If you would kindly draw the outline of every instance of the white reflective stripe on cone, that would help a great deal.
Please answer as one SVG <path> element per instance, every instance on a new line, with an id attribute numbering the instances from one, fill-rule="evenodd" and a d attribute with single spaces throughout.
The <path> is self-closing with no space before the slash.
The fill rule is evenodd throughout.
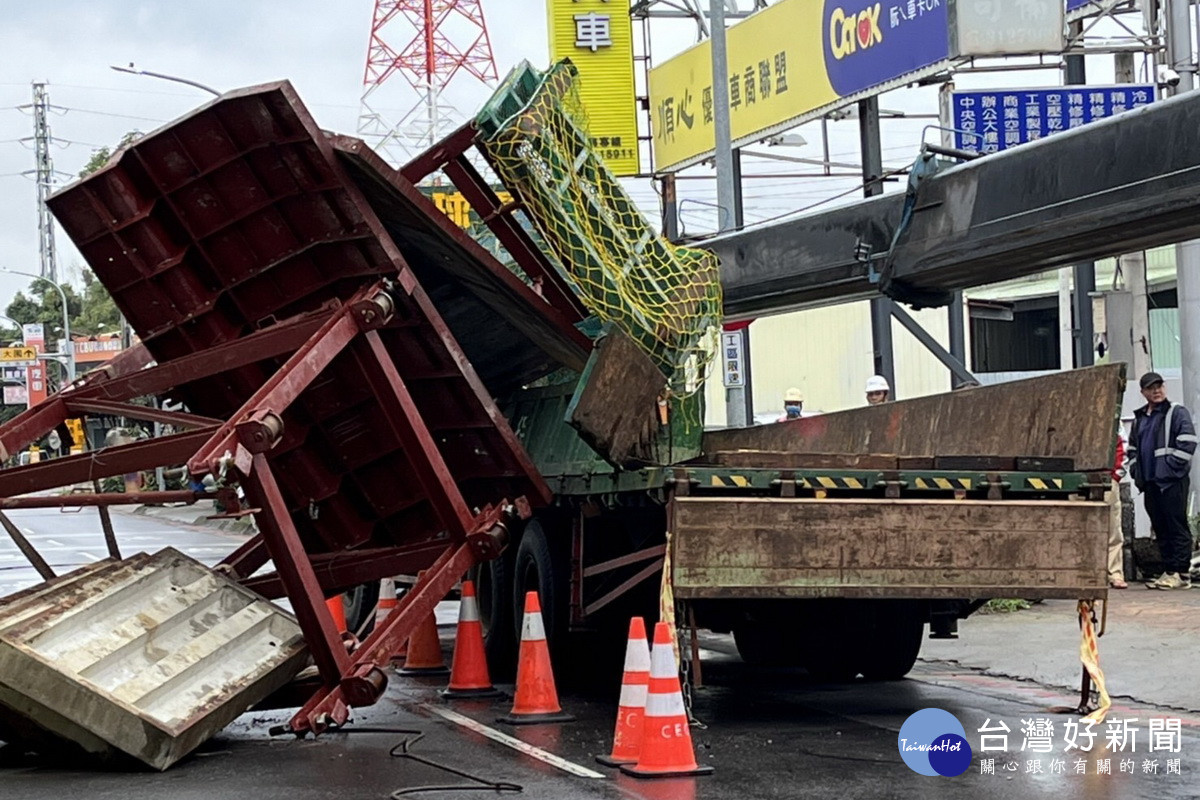
<path id="1" fill-rule="evenodd" d="M 670 678 L 678 675 L 673 652 L 671 646 L 667 645 L 656 645 L 653 649 L 651 660 L 650 675 L 654 678 Z"/>
<path id="2" fill-rule="evenodd" d="M 619 700 L 619 705 L 623 707 L 633 707 L 640 708 L 645 707 L 648 695 L 648 687 L 645 685 L 622 685 Z"/>
<path id="3" fill-rule="evenodd" d="M 540 613 L 524 613 L 521 641 L 540 641 L 546 639 L 543 621 Z"/>
<path id="4" fill-rule="evenodd" d="M 473 597 L 463 597 L 460 602 L 460 607 L 459 622 L 479 622 L 480 618 L 476 599 Z"/>
<path id="5" fill-rule="evenodd" d="M 645 639 L 637 639 L 629 642 L 626 652 L 623 672 L 649 672 L 651 663 L 650 652 Z"/>
<path id="6" fill-rule="evenodd" d="M 645 707 L 645 717 L 671 717 L 686 716 L 682 695 L 676 691 L 668 694 L 652 693 L 648 694 Z"/>

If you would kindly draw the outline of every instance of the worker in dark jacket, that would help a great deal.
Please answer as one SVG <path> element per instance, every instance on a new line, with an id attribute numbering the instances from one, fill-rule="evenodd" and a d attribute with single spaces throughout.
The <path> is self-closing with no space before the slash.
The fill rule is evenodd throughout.
<path id="1" fill-rule="evenodd" d="M 1190 414 L 1184 406 L 1171 403 L 1166 397 L 1162 375 L 1149 371 L 1139 379 L 1140 388 L 1147 405 L 1135 411 L 1127 448 L 1129 471 L 1137 487 L 1144 494 L 1146 511 L 1152 523 L 1164 565 L 1164 574 L 1149 584 L 1150 588 L 1167 590 L 1190 588 L 1190 566 L 1192 539 L 1187 516 L 1190 466 L 1198 441 Z"/>

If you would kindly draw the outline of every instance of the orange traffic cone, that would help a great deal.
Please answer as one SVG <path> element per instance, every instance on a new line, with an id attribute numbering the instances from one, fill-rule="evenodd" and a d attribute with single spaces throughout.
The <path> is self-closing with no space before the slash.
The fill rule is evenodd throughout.
<path id="1" fill-rule="evenodd" d="M 640 616 L 631 618 L 612 752 L 607 756 L 597 756 L 595 761 L 608 766 L 637 763 L 643 731 L 643 719 L 650 673 L 650 654 L 644 622 Z"/>
<path id="2" fill-rule="evenodd" d="M 475 698 L 500 696 L 504 694 L 492 686 L 488 671 L 482 629 L 473 582 L 465 579 L 462 583 L 459 617 L 449 686 L 441 695 L 446 698 Z"/>
<path id="3" fill-rule="evenodd" d="M 326 599 L 327 608 L 331 615 L 335 626 L 340 634 L 347 634 L 347 624 L 344 609 L 343 597 L 340 593 Z"/>
<path id="4" fill-rule="evenodd" d="M 671 777 L 711 774 L 712 766 L 697 766 L 672 646 L 673 635 L 669 624 L 660 621 L 656 626 L 652 651 L 649 684 L 644 717 L 643 736 L 637 764 L 620 766 L 622 772 L 638 778 Z"/>
<path id="5" fill-rule="evenodd" d="M 513 706 L 509 714 L 499 718 L 499 722 L 511 724 L 524 724 L 572 721 L 574 717 L 563 712 L 558 700 L 537 592 L 531 591 L 526 594 L 517 676 L 517 685 Z"/>
<path id="6" fill-rule="evenodd" d="M 442 675 L 448 673 L 443 656 L 436 621 L 436 611 L 431 611 L 427 618 L 422 622 L 411 636 L 402 650 L 406 649 L 405 664 L 400 671 L 400 675 Z"/>

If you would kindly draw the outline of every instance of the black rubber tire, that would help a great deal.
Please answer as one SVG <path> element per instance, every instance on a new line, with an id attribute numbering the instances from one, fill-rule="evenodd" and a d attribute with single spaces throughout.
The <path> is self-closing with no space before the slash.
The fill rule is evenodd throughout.
<path id="1" fill-rule="evenodd" d="M 514 633 L 519 642 L 524 610 L 526 592 L 538 591 L 546 635 L 552 653 L 556 639 L 560 641 L 567 628 L 568 606 L 568 572 L 564 541 L 552 542 L 540 521 L 535 519 L 526 525 L 516 552 L 514 565 L 512 602 Z"/>
<path id="2" fill-rule="evenodd" d="M 861 640 L 859 666 L 864 678 L 871 681 L 893 681 L 903 679 L 911 670 L 918 656 L 924 638 L 927 613 L 922 603 L 910 601 L 894 600 L 890 601 L 877 601 L 874 606 L 871 623 L 865 626 Z"/>
<path id="3" fill-rule="evenodd" d="M 737 625 L 733 631 L 734 640 L 740 657 L 747 665 L 764 667 L 797 666 L 801 665 L 800 654 L 794 645 L 781 636 L 778 626 L 749 621 L 745 621 Z"/>
<path id="4" fill-rule="evenodd" d="M 378 581 L 359 585 L 343 593 L 343 608 L 349 633 L 357 634 L 360 639 L 365 639 L 373 630 L 376 611 L 379 601 L 380 585 Z"/>
<path id="5" fill-rule="evenodd" d="M 475 583 L 489 672 L 493 680 L 508 680 L 515 676 L 517 647 L 517 639 L 514 633 L 512 597 L 513 593 L 513 565 L 515 558 L 515 549 L 509 546 L 499 557 L 471 568 L 470 576 Z"/>

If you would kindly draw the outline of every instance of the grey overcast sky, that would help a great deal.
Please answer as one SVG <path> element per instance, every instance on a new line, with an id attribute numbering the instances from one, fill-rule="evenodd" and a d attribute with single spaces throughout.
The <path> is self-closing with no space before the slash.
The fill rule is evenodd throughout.
<path id="1" fill-rule="evenodd" d="M 185 77 L 222 90 L 285 78 L 292 81 L 323 127 L 352 134 L 356 129 L 373 0 L 44 0 L 37 2 L 0 1 L 0 267 L 38 273 L 36 192 L 33 180 L 21 174 L 33 168 L 32 133 L 32 118 L 21 106 L 31 102 L 31 81 L 46 80 L 55 112 L 49 121 L 56 143 L 51 156 L 64 184 L 73 178 L 98 146 L 112 146 L 129 130 L 147 132 L 207 101 L 208 94 L 182 85 L 111 71 L 109 65 L 134 63 L 140 68 Z M 548 59 L 544 0 L 482 0 L 500 76 L 523 58 L 542 66 Z M 766 219 L 855 188 L 857 180 L 777 178 L 747 179 L 745 192 L 748 221 Z M 714 228 L 712 180 L 681 180 L 682 219 L 689 231 Z M 885 164 L 903 164 L 914 159 L 922 128 L 930 120 L 885 122 Z M 688 22 L 655 22 L 654 54 L 660 61 L 692 43 L 695 31 Z M 376 110 L 398 117 L 416 100 L 398 76 L 390 81 L 372 103 Z M 884 96 L 881 106 L 923 113 L 937 112 L 933 90 L 901 90 Z M 853 163 L 858 161 L 856 122 L 832 123 L 831 158 Z M 470 115 L 488 95 L 488 90 L 465 76 L 453 82 L 447 97 L 462 111 Z M 1061 79 L 1056 69 L 974 79 L 974 85 L 1054 85 Z M 59 269 L 64 278 L 77 283 L 82 260 L 59 230 Z M 776 152 L 808 158 L 821 158 L 819 125 L 811 123 L 800 131 L 810 143 L 805 148 L 779 148 Z M 657 198 L 647 180 L 629 183 L 630 191 L 648 215 L 658 215 Z M 816 167 L 747 160 L 747 173 L 813 172 Z M 28 280 L 0 273 L 0 310 Z M 711 168 L 698 167 L 689 174 L 711 177 Z M 1103 81 L 1103 67 L 1089 77 Z"/>

